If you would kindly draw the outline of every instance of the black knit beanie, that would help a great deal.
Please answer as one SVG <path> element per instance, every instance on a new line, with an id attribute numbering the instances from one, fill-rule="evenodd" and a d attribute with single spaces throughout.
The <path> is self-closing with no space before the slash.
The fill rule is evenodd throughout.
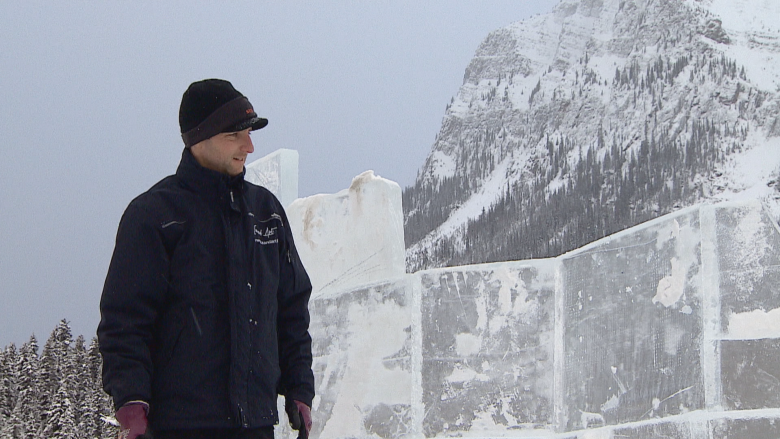
<path id="1" fill-rule="evenodd" d="M 220 133 L 240 131 L 246 129 L 256 130 L 265 127 L 268 123 L 267 119 L 258 117 L 248 99 L 233 87 L 230 82 L 219 79 L 206 79 L 191 84 L 183 95 L 179 113 L 179 120 L 182 138 L 187 148 Z"/>

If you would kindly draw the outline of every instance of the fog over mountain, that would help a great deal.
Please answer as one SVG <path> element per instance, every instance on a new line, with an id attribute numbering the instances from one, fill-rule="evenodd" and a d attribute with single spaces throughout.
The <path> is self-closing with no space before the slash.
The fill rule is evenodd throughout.
<path id="1" fill-rule="evenodd" d="M 414 185 L 403 191 L 408 271 L 473 263 L 548 257 L 558 255 L 604 236 L 698 202 L 759 198 L 776 218 L 780 217 L 780 36 L 780 3 L 772 1 L 683 0 L 562 0 L 551 13 L 522 20 L 488 34 L 465 71 L 464 82 L 448 106 L 439 133 Z"/>

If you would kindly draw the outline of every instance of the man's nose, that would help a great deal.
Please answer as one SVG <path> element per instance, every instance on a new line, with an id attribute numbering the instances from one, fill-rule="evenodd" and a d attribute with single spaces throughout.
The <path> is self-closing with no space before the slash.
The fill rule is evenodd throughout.
<path id="1" fill-rule="evenodd" d="M 243 150 L 248 154 L 253 153 L 254 149 L 254 146 L 251 138 L 252 137 L 247 134 L 246 139 L 243 146 Z"/>

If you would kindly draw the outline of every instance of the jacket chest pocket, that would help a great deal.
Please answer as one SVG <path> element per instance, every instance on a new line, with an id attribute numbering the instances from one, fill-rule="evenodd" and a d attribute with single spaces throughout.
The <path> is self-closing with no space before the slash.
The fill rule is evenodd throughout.
<path id="1" fill-rule="evenodd" d="M 161 348 L 162 361 L 159 368 L 162 374 L 188 371 L 192 367 L 209 369 L 209 365 L 216 358 L 226 358 L 229 347 L 229 324 L 226 310 L 200 304 L 189 306 L 183 305 L 171 316 L 173 329 L 167 333 L 172 334 L 163 342 Z"/>
<path id="2" fill-rule="evenodd" d="M 187 322 L 178 315 L 173 315 L 163 319 L 167 320 L 162 323 L 163 326 L 169 326 L 168 329 L 159 331 L 160 334 L 164 334 L 166 336 L 160 341 L 160 345 L 158 353 L 160 360 L 155 362 L 159 364 L 159 369 L 166 369 L 176 350 L 182 335 L 185 329 Z"/>
<path id="3" fill-rule="evenodd" d="M 253 241 L 256 245 L 265 246 L 272 246 L 277 247 L 280 243 L 281 238 L 283 235 L 283 225 L 281 218 L 278 214 L 273 213 L 264 218 L 250 214 L 251 220 Z"/>
<path id="4" fill-rule="evenodd" d="M 280 258 L 280 254 L 284 245 L 284 241 L 285 231 L 281 216 L 275 213 L 264 216 L 249 214 L 252 240 L 251 262 L 253 270 L 258 270 L 260 278 L 267 276 L 270 273 L 276 276 L 279 270 Z M 257 281 L 261 279 L 254 279 Z"/>

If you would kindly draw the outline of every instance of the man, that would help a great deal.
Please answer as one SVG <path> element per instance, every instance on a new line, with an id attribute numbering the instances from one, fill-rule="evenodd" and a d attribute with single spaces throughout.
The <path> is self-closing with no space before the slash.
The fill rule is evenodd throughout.
<path id="1" fill-rule="evenodd" d="M 103 290 L 98 338 L 103 359 L 103 386 L 113 398 L 122 434 L 131 439 L 153 432 L 155 438 L 273 438 L 273 425 L 278 422 L 277 394 L 284 394 L 290 423 L 306 437 L 311 427 L 311 407 L 314 391 L 308 305 L 312 286 L 294 246 L 292 233 L 282 205 L 268 190 L 244 181 L 246 156 L 255 150 L 249 132 L 266 127 L 268 120 L 257 116 L 247 98 L 225 80 L 211 79 L 192 83 L 182 97 L 179 120 L 185 147 L 176 174 L 165 178 L 130 203 L 119 224 L 114 251 Z"/>

